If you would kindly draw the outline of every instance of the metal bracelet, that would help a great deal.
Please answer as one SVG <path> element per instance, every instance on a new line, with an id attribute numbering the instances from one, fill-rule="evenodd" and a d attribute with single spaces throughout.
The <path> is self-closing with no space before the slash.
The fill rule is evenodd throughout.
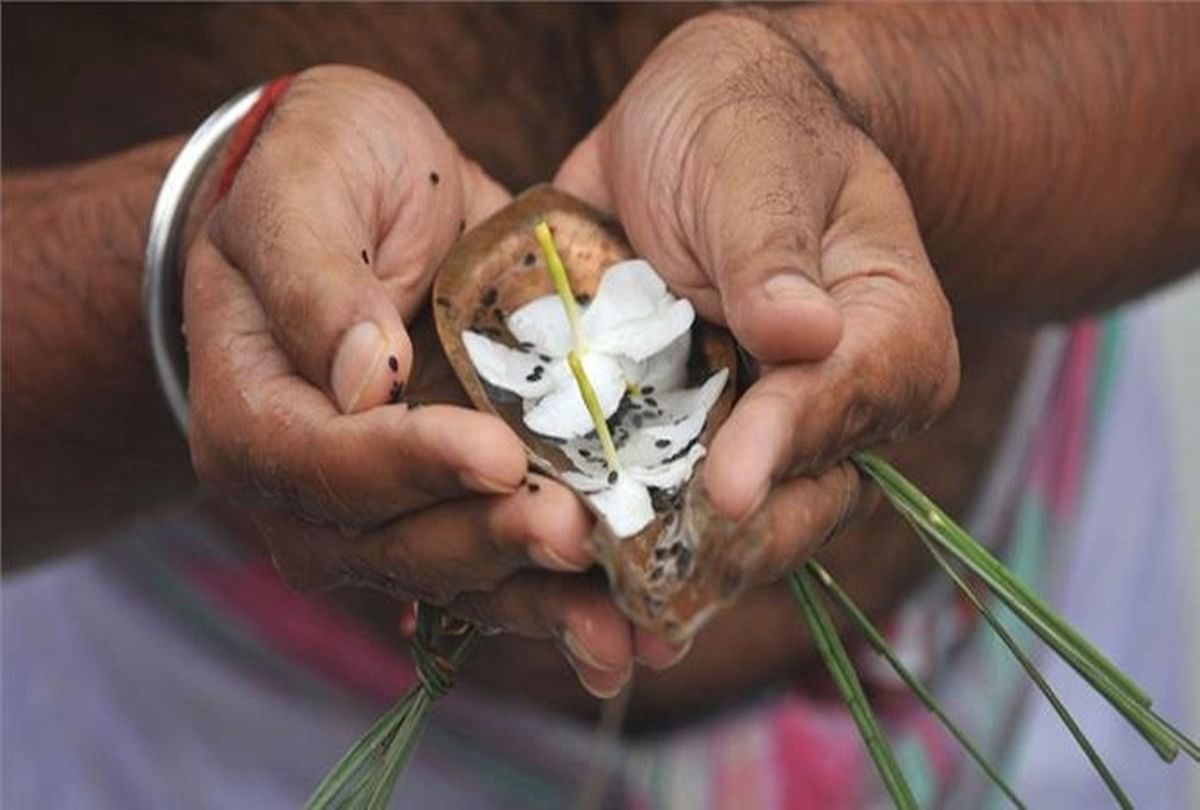
<path id="1" fill-rule="evenodd" d="M 266 84 L 262 84 L 237 94 L 210 115 L 196 130 L 173 161 L 163 180 L 150 219 L 145 255 L 142 296 L 145 321 L 157 376 L 171 412 L 182 432 L 187 435 L 188 406 L 187 395 L 187 352 L 182 317 L 182 292 L 179 249 L 180 234 L 186 222 L 193 198 L 208 168 L 221 152 L 229 136 L 257 101 Z"/>

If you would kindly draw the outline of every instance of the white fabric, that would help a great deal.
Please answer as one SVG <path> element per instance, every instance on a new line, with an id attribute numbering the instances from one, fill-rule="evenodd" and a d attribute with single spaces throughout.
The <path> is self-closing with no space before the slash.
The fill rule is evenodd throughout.
<path id="1" fill-rule="evenodd" d="M 1162 347 L 1155 329 L 1153 308 L 1143 306 L 1126 322 L 1110 408 L 1095 443 L 1085 485 L 1078 529 L 1060 573 L 1061 586 L 1049 595 L 1052 604 L 1150 694 L 1159 713 L 1182 724 L 1194 738 L 1199 729 L 1187 726 L 1189 679 L 1181 643 L 1197 622 L 1188 605 L 1185 559 L 1187 546 L 1200 541 L 1185 531 L 1179 514 L 1180 494 L 1200 497 L 1200 481 L 1178 482 L 1172 474 L 1171 437 L 1167 434 L 1161 371 Z M 1038 660 L 1044 673 L 1138 807 L 1166 810 L 1188 806 L 1187 783 L 1196 765 L 1184 758 L 1166 767 L 1134 731 L 1064 663 L 1045 654 Z M 1018 744 L 1014 788 L 1031 808 L 1084 808 L 1113 806 L 1110 795 L 1051 709 L 1039 698 L 1031 695 Z"/>

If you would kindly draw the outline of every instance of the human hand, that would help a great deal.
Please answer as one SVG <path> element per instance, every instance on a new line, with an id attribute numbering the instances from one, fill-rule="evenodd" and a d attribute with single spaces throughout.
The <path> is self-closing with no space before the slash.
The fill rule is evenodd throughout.
<path id="1" fill-rule="evenodd" d="M 735 520 L 763 507 L 771 528 L 771 541 L 759 564 L 758 581 L 771 581 L 794 567 L 847 521 L 859 501 L 860 477 L 847 458 L 853 451 L 927 426 L 951 403 L 958 386 L 958 356 L 950 309 L 926 256 L 908 197 L 894 169 L 845 108 L 813 60 L 770 26 L 767 13 L 717 12 L 687 22 L 666 39 L 648 59 L 601 124 L 576 148 L 559 171 L 555 184 L 618 216 L 633 245 L 704 318 L 725 325 L 762 366 L 762 376 L 749 387 L 711 443 L 704 483 L 717 508 Z"/>
<path id="2" fill-rule="evenodd" d="M 589 690 L 610 695 L 627 679 L 634 651 L 631 630 L 601 588 L 576 575 L 593 562 L 586 542 L 591 519 L 573 494 L 549 479 L 526 475 L 525 449 L 498 417 L 451 405 L 408 406 L 401 395 L 414 366 L 444 362 L 435 338 L 414 344 L 408 325 L 425 302 L 435 268 L 460 233 L 508 201 L 508 194 L 458 152 L 427 107 L 408 88 L 365 70 L 322 66 L 299 75 L 274 109 L 229 191 L 190 250 L 185 286 L 185 318 L 189 345 L 191 410 L 189 432 L 194 465 L 201 480 L 246 507 L 264 536 L 282 573 L 296 586 L 311 588 L 353 583 L 453 608 L 486 625 L 559 642 Z"/>

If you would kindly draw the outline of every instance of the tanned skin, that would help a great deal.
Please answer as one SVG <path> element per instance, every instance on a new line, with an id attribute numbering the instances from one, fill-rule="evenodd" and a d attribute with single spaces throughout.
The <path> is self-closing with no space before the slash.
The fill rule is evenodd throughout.
<path id="1" fill-rule="evenodd" d="M 846 116 L 891 160 L 911 199 L 926 250 L 954 310 L 963 375 L 959 402 L 935 429 L 895 449 L 901 465 L 956 511 L 964 507 L 1002 424 L 1007 397 L 1020 373 L 1027 326 L 1074 316 L 1120 302 L 1175 277 L 1200 261 L 1200 34 L 1200 9 L 1187 6 L 922 7 L 906 5 L 770 9 L 746 14 L 789 46 L 829 88 Z M 4 496 L 5 566 L 51 555 L 78 536 L 189 487 L 188 459 L 155 389 L 140 322 L 140 261 L 148 208 L 177 139 L 68 168 L 4 174 Z M 155 89 L 159 119 L 139 121 L 141 138 L 182 132 L 213 105 L 245 83 L 321 61 L 360 61 L 408 83 L 433 108 L 458 144 L 514 189 L 541 179 L 600 118 L 658 38 L 695 9 L 491 10 L 454 8 L 187 10 L 200 26 L 178 37 L 199 54 L 207 44 L 227 54 L 228 78 L 212 68 L 188 70 L 169 48 L 128 58 L 172 75 L 176 86 Z M 675 669 L 639 679 L 634 704 L 645 716 L 680 713 L 801 670 L 811 654 L 785 594 L 766 588 L 717 621 Z M 907 591 L 925 568 L 922 554 L 899 540 L 903 533 L 883 510 L 822 552 L 872 612 L 883 612 Z M 548 644 L 514 640 L 491 644 L 488 686 L 530 693 L 556 706 L 579 706 L 580 693 Z M 6 99 L 5 158 L 25 165 L 94 156 L 57 117 L 63 134 L 23 134 Z M 131 144 L 132 101 L 114 101 L 110 127 L 87 115 L 90 140 L 111 149 Z M 99 18 L 79 36 L 102 45 L 116 29 L 149 26 L 161 11 L 124 11 L 116 24 Z M 262 51 L 239 39 L 251 17 L 283 33 Z M 47 65 L 36 93 L 68 100 L 79 86 L 51 87 L 55 69 Z M 29 29 L 57 30 L 52 11 L 20 10 Z M 461 75 L 435 56 L 448 37 L 459 47 Z M 6 62 L 19 43 L 6 9 Z M 514 47 L 534 30 L 541 49 Z M 82 92 L 62 110 L 85 109 Z M 81 80 L 103 86 L 105 70 Z M 484 69 L 487 87 L 468 80 Z"/>

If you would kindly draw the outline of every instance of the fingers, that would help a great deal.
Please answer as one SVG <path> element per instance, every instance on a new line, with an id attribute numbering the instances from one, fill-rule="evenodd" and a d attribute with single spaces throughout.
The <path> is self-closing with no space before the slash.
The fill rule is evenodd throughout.
<path id="1" fill-rule="evenodd" d="M 572 493 L 549 479 L 531 475 L 530 483 L 511 495 L 475 497 L 430 507 L 360 534 L 348 535 L 326 528 L 298 526 L 295 520 L 276 512 L 259 515 L 259 527 L 270 544 L 277 567 L 294 587 L 309 589 L 351 584 L 376 588 L 398 598 L 419 600 L 441 605 L 452 601 L 464 592 L 489 589 L 520 569 L 535 564 L 554 571 L 581 572 L 593 563 L 588 541 L 592 519 Z"/>
<path id="2" fill-rule="evenodd" d="M 821 362 L 771 367 L 743 396 L 713 441 L 705 471 L 707 489 L 718 509 L 731 516 L 744 516 L 764 500 L 771 483 L 791 471 L 817 471 L 859 449 L 883 441 L 893 441 L 927 426 L 952 403 L 959 377 L 957 346 L 950 310 L 926 257 L 904 191 L 891 168 L 881 156 L 865 164 L 847 180 L 826 234 L 822 258 L 825 280 L 844 317 L 844 333 L 834 352 Z"/>
<path id="3" fill-rule="evenodd" d="M 460 174 L 464 204 L 464 213 L 461 225 L 462 229 L 468 229 L 488 218 L 511 201 L 512 195 L 487 174 L 477 163 L 461 158 Z"/>
<path id="4" fill-rule="evenodd" d="M 494 416 L 452 406 L 427 406 L 414 410 L 398 405 L 342 416 L 322 393 L 298 376 L 269 333 L 265 315 L 244 278 L 202 236 L 189 255 L 185 302 L 189 341 L 191 418 L 189 433 L 194 462 L 201 479 L 242 498 L 260 496 L 284 501 L 309 517 L 353 526 L 370 526 L 398 514 L 471 491 L 491 493 L 514 492 L 525 476 L 525 450 L 512 431 Z"/>
<path id="5" fill-rule="evenodd" d="M 599 144 L 601 127 L 597 127 L 575 147 L 560 167 L 552 184 L 602 211 L 612 212 L 613 206 Z"/>
<path id="6" fill-rule="evenodd" d="M 679 663 L 687 655 L 691 648 L 693 639 L 689 639 L 682 644 L 672 643 L 640 627 L 634 627 L 634 639 L 635 659 L 639 663 L 656 670 L 665 670 Z"/>
<path id="7" fill-rule="evenodd" d="M 742 100 L 732 100 L 711 112 L 695 139 L 680 198 L 683 230 L 700 263 L 707 269 L 720 294 L 725 321 L 740 343 L 760 361 L 771 363 L 818 360 L 827 356 L 838 342 L 843 326 L 838 307 L 826 292 L 821 267 L 822 238 L 841 179 L 837 161 L 821 153 L 851 135 L 831 127 L 813 137 L 811 130 L 796 126 L 796 102 L 787 95 L 746 93 Z M 747 65 L 737 83 L 768 83 L 757 71 L 770 69 L 755 62 Z"/>
<path id="8" fill-rule="evenodd" d="M 776 581 L 804 562 L 848 525 L 864 516 L 873 501 L 864 497 L 863 480 L 854 465 L 847 461 L 833 467 L 816 477 L 801 476 L 785 481 L 772 491 L 761 508 L 767 529 L 767 545 L 755 563 L 754 571 L 749 580 L 751 585 L 765 585 Z"/>
<path id="9" fill-rule="evenodd" d="M 897 440 L 911 432 L 927 426 L 948 402 L 946 393 L 956 385 L 956 371 L 951 373 L 944 346 L 931 356 L 909 343 L 913 330 L 906 322 L 887 322 L 884 308 L 869 308 L 861 313 L 847 312 L 847 333 L 835 354 L 823 363 L 772 368 L 745 393 L 713 440 L 704 473 L 706 490 L 719 510 L 730 517 L 743 518 L 763 502 L 773 482 L 791 472 L 818 471 L 858 449 L 887 440 Z"/>
<path id="10" fill-rule="evenodd" d="M 305 71 L 282 99 L 213 221 L 213 237 L 227 258 L 246 275 L 267 313 L 276 339 L 307 380 L 328 391 L 342 412 L 354 412 L 386 402 L 391 392 L 407 380 L 413 353 L 401 319 L 417 307 L 428 288 L 433 268 L 464 226 L 468 210 L 463 194 L 480 189 L 488 194 L 470 205 L 473 217 L 495 203 L 499 188 L 484 181 L 476 167 L 469 178 L 460 177 L 460 156 L 425 105 L 406 88 L 367 71 L 337 66 Z"/>
<path id="11" fill-rule="evenodd" d="M 603 583 L 584 576 L 566 576 L 538 571 L 525 571 L 517 574 L 491 591 L 466 594 L 450 605 L 451 611 L 483 626 L 507 630 L 532 638 L 553 640 L 561 649 L 587 690 L 598 698 L 614 697 L 628 681 L 632 673 L 634 646 L 629 622 L 616 608 Z"/>
<path id="12" fill-rule="evenodd" d="M 844 177 L 845 154 L 861 134 L 848 125 L 826 87 L 785 38 L 746 14 L 711 14 L 691 20 L 678 28 L 650 57 L 607 119 L 571 156 L 559 175 L 565 188 L 600 197 L 605 184 L 635 247 L 665 275 L 678 293 L 688 295 L 703 317 L 726 323 L 744 347 L 763 362 L 813 361 L 829 355 L 843 330 L 838 309 L 826 293 L 821 268 L 822 236 Z"/>

